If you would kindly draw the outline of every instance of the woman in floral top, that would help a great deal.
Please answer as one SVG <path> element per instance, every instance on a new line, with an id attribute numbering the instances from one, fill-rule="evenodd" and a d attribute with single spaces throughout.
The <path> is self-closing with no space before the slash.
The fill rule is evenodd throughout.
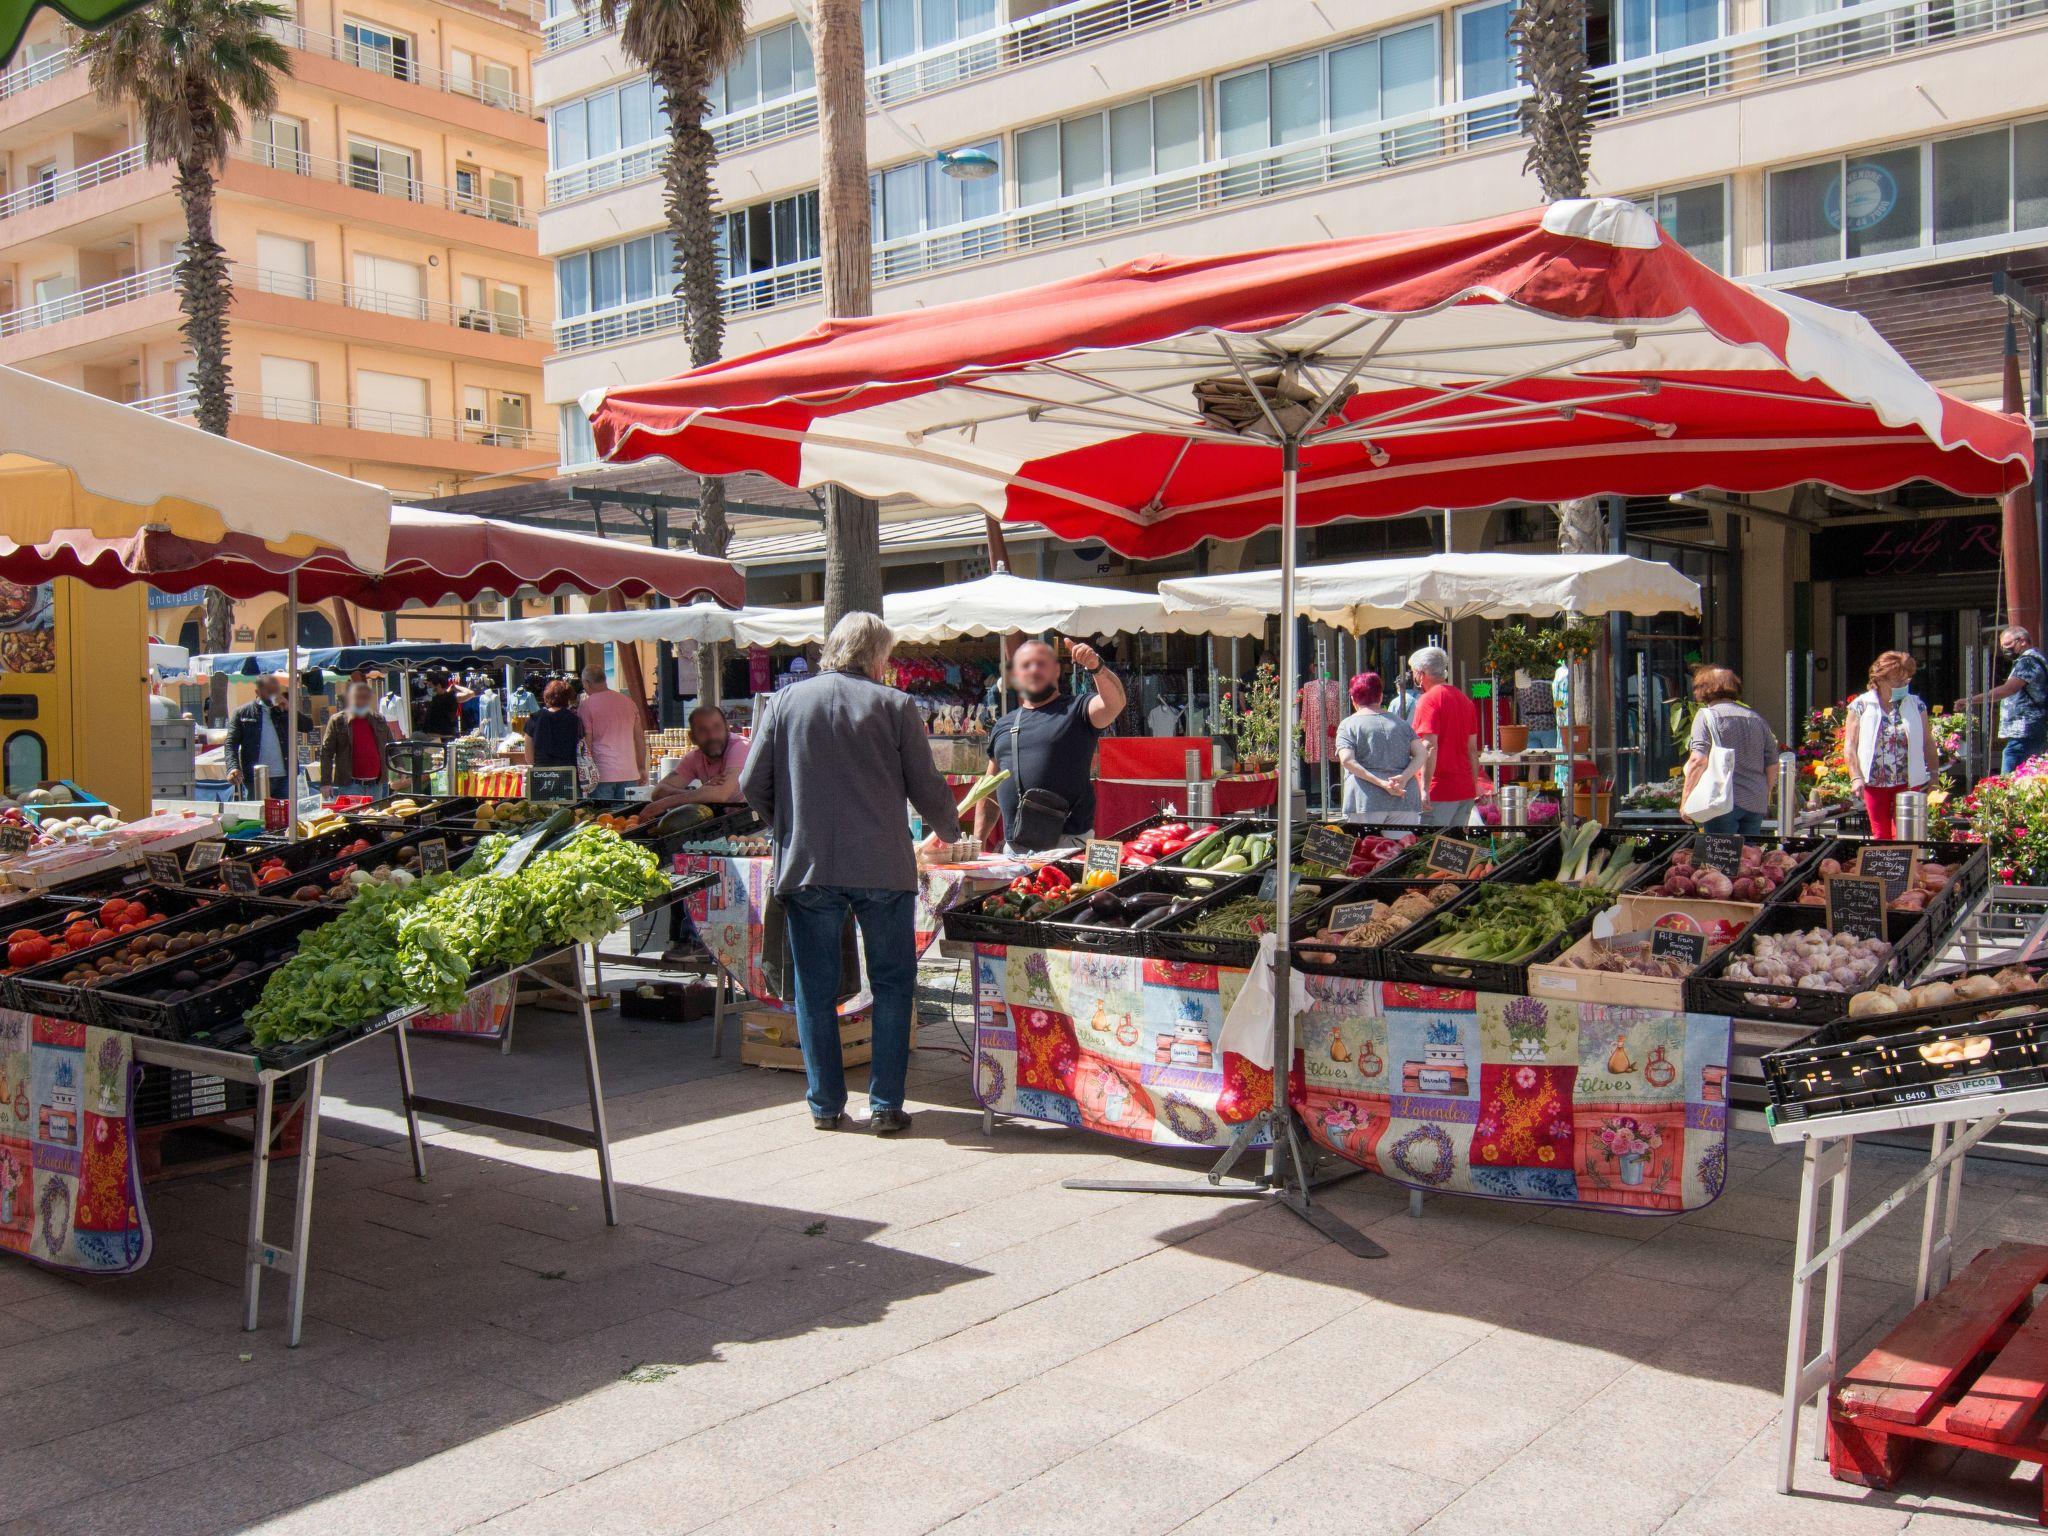
<path id="1" fill-rule="evenodd" d="M 1885 841 L 1896 837 L 1895 805 L 1898 794 L 1907 789 L 1922 790 L 1929 784 L 1937 758 L 1930 715 L 1923 702 L 1908 690 L 1918 665 L 1909 654 L 1888 650 L 1870 664 L 1870 689 L 1849 702 L 1844 744 L 1850 782 L 1863 798 L 1873 838 Z"/>

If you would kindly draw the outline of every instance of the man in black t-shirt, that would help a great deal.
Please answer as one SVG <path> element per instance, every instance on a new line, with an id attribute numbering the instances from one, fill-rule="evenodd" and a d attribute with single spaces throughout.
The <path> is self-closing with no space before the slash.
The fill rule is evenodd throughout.
<path id="1" fill-rule="evenodd" d="M 995 723 L 990 738 L 992 769 L 1010 771 L 994 799 L 978 807 L 975 833 L 986 843 L 993 834 L 995 813 L 1000 809 L 1008 845 L 1023 850 L 1026 827 L 1019 824 L 1019 798 L 1027 791 L 1044 791 L 1069 807 L 1059 834 L 1079 839 L 1092 835 L 1095 809 L 1092 773 L 1096 740 L 1124 709 L 1127 690 L 1092 647 L 1076 641 L 1070 647 L 1074 663 L 1092 677 L 1095 691 L 1084 700 L 1060 692 L 1061 664 L 1052 644 L 1033 638 L 1020 644 L 1011 656 L 1011 681 L 1022 703 Z M 1038 851 L 1055 843 L 1029 839 L 1034 845 L 1024 851 Z"/>

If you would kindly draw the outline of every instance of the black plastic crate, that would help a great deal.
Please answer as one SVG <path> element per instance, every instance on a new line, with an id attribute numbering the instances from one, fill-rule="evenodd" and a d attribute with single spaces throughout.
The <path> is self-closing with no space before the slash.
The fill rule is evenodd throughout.
<path id="1" fill-rule="evenodd" d="M 410 795 L 397 794 L 388 796 L 341 814 L 352 819 L 393 821 L 415 828 L 431 823 L 468 816 L 481 802 L 482 796 L 435 796 L 426 794 Z M 387 808 L 408 799 L 420 809 L 412 815 L 391 815 Z"/>
<path id="2" fill-rule="evenodd" d="M 175 924 L 201 909 L 220 906 L 223 898 L 179 888 L 140 885 L 123 892 L 114 892 L 73 909 L 69 917 L 55 917 L 40 926 L 45 936 L 54 938 L 69 923 L 90 918 L 98 927 L 98 913 L 107 901 L 118 899 L 141 902 L 166 921 L 150 925 L 148 932 L 171 931 Z M 111 941 L 87 946 L 42 965 L 0 975 L 0 1004 L 25 1011 L 57 1012 L 32 1001 L 17 985 L 26 979 L 58 975 L 84 957 L 96 958 L 133 935 L 122 935 Z M 76 1015 L 58 1012 L 58 1016 L 71 1017 Z"/>
<path id="3" fill-rule="evenodd" d="M 297 941 L 305 932 L 339 915 L 334 907 L 308 904 L 304 910 L 288 913 L 251 934 L 173 956 L 86 990 L 87 1010 L 99 1026 L 176 1041 L 196 1041 L 227 1026 L 240 1026 L 244 1016 L 255 1004 L 279 967 L 296 952 Z M 201 985 L 174 1001 L 146 994 L 187 968 L 202 976 Z M 253 946 L 274 951 L 243 977 L 209 983 L 204 978 L 224 972 L 248 957 Z"/>
<path id="4" fill-rule="evenodd" d="M 1126 926 L 1110 926 L 1077 921 L 1079 902 L 1056 917 L 1042 920 L 1043 947 L 1082 950 L 1129 956 L 1148 956 L 1156 952 L 1150 947 L 1157 928 L 1138 929 Z M 1130 873 L 1105 892 L 1120 898 L 1154 892 L 1198 901 L 1241 885 L 1255 889 L 1260 877 L 1246 874 L 1216 876 L 1149 865 Z M 1091 900 L 1104 892 L 1088 893 Z"/>
<path id="5" fill-rule="evenodd" d="M 1226 843 L 1234 836 L 1260 836 L 1273 840 L 1277 849 L 1277 823 L 1270 819 L 1238 817 L 1222 821 L 1216 826 L 1216 832 Z M 1190 868 L 1183 861 L 1184 854 L 1191 850 L 1184 850 L 1158 862 L 1164 867 L 1180 869 Z M 1224 875 L 1261 871 L 1272 862 L 1270 858 L 1248 870 L 1224 871 Z M 1304 829 L 1297 825 L 1294 829 L 1295 847 L 1299 849 Z M 1191 827 L 1206 824 L 1182 817 Z"/>
<path id="6" fill-rule="evenodd" d="M 96 910 L 100 900 L 89 896 L 48 893 L 23 899 L 0 908 L 0 936 L 11 936 L 25 928 L 47 936 L 54 929 L 60 930 L 71 922 Z M 0 947 L 4 947 L 4 937 L 0 937 Z"/>
<path id="7" fill-rule="evenodd" d="M 1045 925 L 1056 912 L 1030 921 L 992 914 L 989 909 L 1006 890 L 1000 890 L 987 893 L 942 914 L 943 933 L 950 941 L 1036 947 L 1059 947 L 1055 936 L 1044 932 Z M 1056 865 L 1073 883 L 1071 888 L 1073 901 L 1085 899 L 1094 893 L 1079 889 L 1084 867 L 1079 860 L 1058 861 Z"/>
<path id="8" fill-rule="evenodd" d="M 1346 834 L 1358 838 L 1372 836 L 1390 838 L 1406 838 L 1411 845 L 1368 870 L 1347 878 L 1377 878 L 1399 861 L 1412 856 L 1414 846 L 1436 830 L 1409 825 L 1395 825 L 1368 819 L 1318 816 L 1309 818 L 1304 824 L 1304 831 L 1318 827 L 1341 827 Z M 1297 847 L 1297 860 L 1306 859 L 1305 850 Z"/>
<path id="9" fill-rule="evenodd" d="M 1127 843 L 1152 828 L 1169 823 L 1194 827 L 1225 826 L 1243 822 L 1262 820 L 1268 826 L 1276 824 L 1271 816 L 1261 818 L 1242 813 L 1197 815 L 1161 810 L 1104 836 L 1102 840 L 1111 840 Z"/>
<path id="10" fill-rule="evenodd" d="M 293 875 L 334 861 L 344 848 L 357 841 L 368 841 L 373 847 L 408 835 L 402 828 L 388 823 L 340 828 L 295 841 L 246 846 L 230 850 L 228 857 L 213 867 L 195 872 L 187 870 L 180 884 L 216 895 L 228 892 L 226 868 L 229 863 L 246 865 L 252 873 L 277 858 Z M 189 858 L 189 847 L 179 853 Z"/>
<path id="11" fill-rule="evenodd" d="M 1780 839 L 1762 837 L 1748 840 L 1760 848 L 1783 851 L 1791 857 L 1791 866 L 1779 887 L 1758 906 L 1796 902 L 1802 887 L 1816 876 L 1819 863 L 1841 840 L 1832 835 Z M 1695 845 L 1700 835 L 1695 827 L 1678 839 L 1664 858 L 1655 881 L 1645 880 L 1632 886 L 1627 894 L 1646 894 L 1652 884 L 1659 884 L 1672 872 L 1681 854 Z M 1673 899 L 1712 899 L 1701 897 L 1685 897 Z"/>
<path id="12" fill-rule="evenodd" d="M 6 1005 L 24 1011 L 96 1023 L 87 994 L 96 983 L 66 983 L 60 979 L 79 965 L 110 955 L 136 935 L 127 934 L 5 978 Z M 236 897 L 214 897 L 173 888 L 153 890 L 151 900 L 179 909 L 145 931 L 168 938 L 184 932 L 252 921 L 265 926 L 291 914 L 273 902 Z"/>
<path id="13" fill-rule="evenodd" d="M 1604 828 L 1592 841 L 1593 852 L 1614 852 L 1623 842 L 1632 841 L 1638 845 L 1635 857 L 1622 884 L 1614 892 L 1618 897 L 1660 880 L 1674 853 L 1682 846 L 1689 846 L 1694 839 L 1691 833 L 1676 829 L 1653 830 L 1609 827 Z M 1523 867 L 1520 878 L 1531 880 L 1550 880 L 1558 878 L 1564 854 L 1564 834 L 1558 832 L 1534 857 L 1534 862 Z"/>
<path id="14" fill-rule="evenodd" d="M 1761 1059 L 1773 1119 L 1779 1122 L 1814 1119 L 1900 1105 L 1985 1096 L 2048 1085 L 2048 990 L 1887 1014 L 1842 1019 L 1823 1025 L 1798 1045 L 1767 1053 Z M 2016 1007 L 2022 1012 L 2008 1017 L 1982 1017 Z"/>
<path id="15" fill-rule="evenodd" d="M 373 870 L 405 862 L 408 851 L 414 853 L 413 861 L 405 867 L 418 874 L 417 847 L 422 843 L 440 838 L 447 845 L 451 869 L 459 865 L 481 835 L 450 825 L 430 827 L 389 838 L 360 853 L 316 862 L 284 878 L 259 886 L 254 894 L 265 901 L 300 904 L 299 890 L 312 886 L 327 892 L 341 884 L 333 878 L 339 872 L 354 869 Z"/>
<path id="16" fill-rule="evenodd" d="M 1248 968 L 1256 961 L 1259 942 L 1256 936 L 1212 936 L 1187 932 L 1189 926 L 1217 908 L 1249 896 L 1259 896 L 1268 876 L 1255 873 L 1225 877 L 1233 883 L 1199 902 L 1195 907 L 1148 930 L 1153 940 L 1150 953 L 1157 958 L 1195 964 L 1209 964 Z M 1308 877 L 1297 883 L 1290 909 L 1290 935 L 1304 934 L 1307 915 L 1356 882 L 1341 877 Z"/>
<path id="17" fill-rule="evenodd" d="M 253 1110 L 258 1098 L 257 1084 L 151 1063 L 141 1064 L 130 1103 L 138 1130 L 178 1124 Z M 302 1096 L 302 1079 L 289 1077 L 276 1081 L 273 1094 L 274 1115 Z"/>
<path id="18" fill-rule="evenodd" d="M 1937 862 L 1950 869 L 1950 878 L 1940 893 L 1927 901 L 1924 911 L 1931 927 L 1942 932 L 1952 927 L 1969 904 L 1989 888 L 1989 848 L 1982 844 L 1928 841 L 1916 844 L 1925 861 Z M 1821 857 L 1834 857 L 1847 868 L 1853 868 L 1856 857 L 1872 840 L 1860 838 L 1840 838 L 1833 841 Z"/>
<path id="19" fill-rule="evenodd" d="M 1367 877 L 1349 883 L 1303 917 L 1303 930 L 1291 946 L 1292 964 L 1308 973 L 1367 980 L 1387 980 L 1380 957 L 1385 946 L 1361 947 L 1313 947 L 1313 934 L 1321 929 L 1329 914 L 1337 907 L 1365 901 L 1391 902 L 1408 892 L 1438 884 L 1449 884 L 1458 888 L 1457 895 L 1389 937 L 1388 944 L 1398 943 L 1417 927 L 1467 895 L 1473 887 L 1470 882 L 1422 879 L 1400 880 Z M 1331 958 L 1317 958 L 1326 952 Z"/>
<path id="20" fill-rule="evenodd" d="M 1685 981 L 1686 1007 L 1691 1012 L 1818 1027 L 1847 1016 L 1851 992 L 1785 988 L 1778 984 L 1726 979 L 1725 972 L 1732 962 L 1753 953 L 1757 936 L 1826 927 L 1827 909 L 1793 900 L 1765 906 L 1755 921 L 1736 940 L 1712 956 Z M 1893 952 L 1878 970 L 1861 981 L 1858 990 L 1896 981 L 1918 966 L 1907 958 L 1916 946 L 1916 931 L 1924 924 L 1924 914 L 1890 913 L 1887 919 L 1887 937 Z"/>
<path id="21" fill-rule="evenodd" d="M 1555 959 L 1591 929 L 1594 913 L 1575 925 L 1558 930 L 1541 948 L 1515 961 L 1470 960 L 1419 952 L 1417 947 L 1430 942 L 1446 931 L 1445 919 L 1472 906 L 1486 888 L 1486 882 L 1470 882 L 1472 890 L 1409 928 L 1400 938 L 1380 950 L 1381 979 L 1430 987 L 1523 995 L 1528 991 L 1528 968 Z"/>
<path id="22" fill-rule="evenodd" d="M 1543 877 L 1536 873 L 1546 855 L 1554 855 L 1560 835 L 1554 830 L 1482 828 L 1424 828 L 1421 828 L 1417 848 L 1373 872 L 1375 879 L 1469 878 L 1474 884 L 1482 880 L 1523 884 Z M 1524 846 L 1500 860 L 1486 875 L 1474 877 L 1423 874 L 1432 838 L 1440 833 L 1468 841 L 1487 842 L 1520 835 L 1528 839 Z"/>

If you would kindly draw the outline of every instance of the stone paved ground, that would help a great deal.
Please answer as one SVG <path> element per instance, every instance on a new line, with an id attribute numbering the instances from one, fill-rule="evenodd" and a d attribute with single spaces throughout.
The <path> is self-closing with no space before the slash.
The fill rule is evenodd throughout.
<path id="1" fill-rule="evenodd" d="M 957 1056 L 920 1052 L 915 1135 L 893 1143 L 811 1130 L 795 1078 L 710 1062 L 705 1031 L 606 1023 L 603 1034 L 625 1225 L 604 1229 L 589 1155 L 451 1127 L 434 1136 L 425 1186 L 392 1139 L 390 1057 L 375 1046 L 341 1059 L 322 1158 L 305 1346 L 283 1348 L 278 1293 L 254 1336 L 236 1328 L 242 1176 L 192 1177 L 151 1191 L 159 1249 L 139 1276 L 86 1285 L 8 1264 L 0 1280 L 0 1536 L 251 1531 L 321 1535 L 847 1532 L 1123 1536 L 1303 1531 L 1719 1536 L 1731 1531 L 1938 1536 L 2031 1526 L 2040 1492 L 1989 1463 L 1936 1464 L 1896 1495 L 1872 1495 L 1807 1470 L 1793 1501 L 1770 1491 L 1797 1163 L 1758 1137 L 1737 1139 L 1729 1195 L 1687 1220 L 1631 1221 L 1443 1198 L 1414 1220 L 1398 1191 L 1361 1176 L 1324 1196 L 1391 1250 L 1381 1262 L 1353 1260 L 1282 1210 L 1240 1203 L 1063 1191 L 1062 1177 L 1190 1168 L 1054 1129 L 1007 1125 L 985 1140 Z M 415 1046 L 424 1090 L 541 1108 L 575 1103 L 582 1087 L 567 1021 L 528 1014 L 512 1056 L 445 1041 Z M 1972 1164 L 1964 1245 L 2048 1233 L 2048 1181 L 2031 1169 Z M 1915 1239 L 1906 1216 L 1856 1252 L 1845 1291 L 1849 1338 L 1867 1338 L 1902 1312 Z M 1863 1155 L 1867 1197 L 1907 1156 Z"/>

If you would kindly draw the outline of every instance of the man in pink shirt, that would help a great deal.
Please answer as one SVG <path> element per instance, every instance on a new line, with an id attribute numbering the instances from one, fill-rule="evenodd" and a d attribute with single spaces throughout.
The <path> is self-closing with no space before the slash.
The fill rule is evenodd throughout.
<path id="1" fill-rule="evenodd" d="M 592 797 L 601 800 L 624 800 L 627 789 L 646 780 L 647 756 L 644 724 L 639 706 L 610 687 L 604 668 L 592 665 L 583 669 L 584 697 L 578 708 L 598 774 Z"/>
<path id="2" fill-rule="evenodd" d="M 657 812 L 673 805 L 696 803 L 733 806 L 744 802 L 738 779 L 747 759 L 748 741 L 732 735 L 723 713 L 717 706 L 704 704 L 691 711 L 687 727 L 693 746 L 656 788 L 651 809 Z"/>

